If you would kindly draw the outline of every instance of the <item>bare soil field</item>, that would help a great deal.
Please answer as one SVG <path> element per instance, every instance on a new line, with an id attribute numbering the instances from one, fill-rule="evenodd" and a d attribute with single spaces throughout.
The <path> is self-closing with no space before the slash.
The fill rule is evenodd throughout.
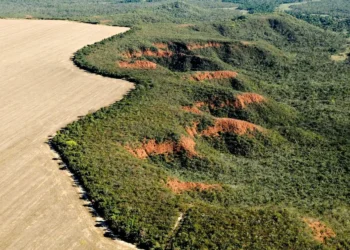
<path id="1" fill-rule="evenodd" d="M 70 59 L 74 52 L 82 47 L 127 30 L 127 28 L 102 26 L 62 21 L 16 20 L 0 20 L 0 184 L 0 249 L 128 249 L 134 246 L 104 237 L 103 229 L 96 227 L 96 218 L 93 218 L 73 181 L 67 172 L 61 170 L 57 162 L 52 159 L 56 156 L 46 143 L 48 137 L 68 123 L 89 112 L 111 104 L 121 99 L 134 85 L 126 81 L 106 78 L 85 72 L 74 66 Z"/>

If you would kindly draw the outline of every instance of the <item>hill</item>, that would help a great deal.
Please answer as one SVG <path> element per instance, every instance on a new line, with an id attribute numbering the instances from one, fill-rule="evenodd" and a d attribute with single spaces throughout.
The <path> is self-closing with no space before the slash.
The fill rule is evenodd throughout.
<path id="1" fill-rule="evenodd" d="M 19 0 L 4 3 L 0 9 L 0 16 L 39 18 L 60 18 L 101 24 L 133 26 L 130 31 L 84 48 L 75 54 L 74 61 L 77 66 L 88 71 L 110 77 L 128 79 L 136 84 L 136 89 L 121 101 L 87 116 L 59 131 L 51 142 L 87 191 L 91 201 L 119 237 L 147 249 L 328 249 L 350 249 L 349 205 L 350 117 L 349 59 L 346 54 L 343 61 L 332 61 L 333 54 L 342 53 L 347 42 L 344 35 L 319 28 L 285 14 L 265 14 L 243 15 L 237 9 L 235 3 L 253 12 L 269 12 L 284 1 L 236 1 L 232 4 L 215 1 L 168 1 L 131 3 L 108 1 L 103 5 L 90 0 L 74 3 L 71 9 L 65 2 L 53 1 L 51 5 L 45 5 L 45 0 L 31 4 Z M 242 6 L 251 2 L 254 7 Z"/>
<path id="2" fill-rule="evenodd" d="M 319 29 L 286 15 L 272 14 L 236 18 L 226 22 L 175 24 L 168 23 L 141 25 L 127 33 L 84 48 L 77 53 L 74 60 L 77 65 L 92 72 L 112 77 L 125 78 L 136 83 L 138 87 L 124 100 L 70 125 L 54 138 L 54 144 L 65 160 L 87 189 L 91 199 L 119 236 L 146 248 L 225 248 L 280 249 L 286 246 L 299 249 L 316 249 L 322 246 L 330 249 L 347 248 L 349 228 L 343 219 L 348 217 L 349 174 L 346 167 L 349 162 L 349 125 L 348 112 L 349 108 L 348 63 L 335 63 L 330 58 L 332 51 L 339 50 L 345 41 L 342 36 Z"/>
<path id="3" fill-rule="evenodd" d="M 318 26 L 327 29 L 343 33 L 349 36 L 350 32 L 350 5 L 349 1 L 343 0 L 336 0 L 332 1 L 319 1 L 291 7 L 292 9 L 289 13 L 296 17 Z"/>

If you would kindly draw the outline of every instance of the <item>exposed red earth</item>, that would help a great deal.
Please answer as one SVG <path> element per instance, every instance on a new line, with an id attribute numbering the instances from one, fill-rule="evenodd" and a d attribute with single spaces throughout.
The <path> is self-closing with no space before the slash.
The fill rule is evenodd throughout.
<path id="1" fill-rule="evenodd" d="M 248 105 L 254 103 L 261 103 L 266 101 L 265 97 L 255 93 L 244 93 L 237 96 L 236 95 L 236 100 L 234 104 L 235 108 L 243 109 Z"/>
<path id="2" fill-rule="evenodd" d="M 229 118 L 216 118 L 215 121 L 215 125 L 211 127 L 209 127 L 203 131 L 202 131 L 201 135 L 208 136 L 219 136 L 219 132 L 223 132 L 232 133 L 239 135 L 242 135 L 259 131 L 259 132 L 263 132 L 263 128 L 257 125 L 241 120 Z"/>
<path id="3" fill-rule="evenodd" d="M 141 51 L 127 52 L 123 53 L 123 56 L 126 58 L 139 58 L 143 56 L 158 57 L 169 57 L 173 55 L 173 52 L 169 50 L 164 50 L 160 49 L 157 51 L 153 51 L 149 49 L 148 49 Z"/>
<path id="4" fill-rule="evenodd" d="M 309 218 L 303 218 L 303 220 L 310 228 L 311 229 L 315 240 L 321 242 L 321 243 L 325 243 L 326 239 L 336 237 L 336 235 L 334 231 L 330 228 L 328 227 L 322 222 L 315 219 Z"/>
<path id="5" fill-rule="evenodd" d="M 168 44 L 164 43 L 153 43 L 154 46 L 159 49 L 167 49 L 168 48 Z"/>
<path id="6" fill-rule="evenodd" d="M 155 139 L 148 140 L 143 142 L 141 147 L 135 148 L 128 146 L 125 147 L 128 151 L 136 157 L 142 159 L 144 159 L 152 155 L 162 155 L 173 154 L 179 152 L 183 150 L 190 156 L 194 156 L 198 155 L 196 151 L 195 152 L 195 147 L 196 143 L 195 142 L 192 138 L 188 137 L 182 136 L 179 142 L 167 141 L 161 143 L 157 143 Z"/>
<path id="7" fill-rule="evenodd" d="M 196 114 L 201 114 L 202 112 L 198 109 L 201 107 L 205 105 L 205 103 L 203 102 L 197 102 L 192 105 L 194 106 L 183 106 L 182 108 L 184 111 L 189 112 Z"/>
<path id="8" fill-rule="evenodd" d="M 190 78 L 191 80 L 198 81 L 208 80 L 215 79 L 225 79 L 236 78 L 238 74 L 237 72 L 229 71 L 212 71 L 210 72 L 200 72 L 193 74 Z"/>
<path id="9" fill-rule="evenodd" d="M 186 45 L 188 50 L 194 50 L 208 48 L 218 48 L 222 46 L 222 44 L 215 42 L 210 42 L 202 44 L 200 43 L 191 43 Z"/>
<path id="10" fill-rule="evenodd" d="M 117 62 L 117 64 L 120 68 L 137 69 L 152 69 L 152 70 L 157 68 L 157 64 L 149 61 L 144 61 L 138 60 L 134 62 L 125 62 L 123 61 Z"/>
<path id="11" fill-rule="evenodd" d="M 220 101 L 216 100 L 215 103 L 212 101 L 208 103 L 204 102 L 197 102 L 195 103 L 191 106 L 184 106 L 183 105 L 182 110 L 196 114 L 201 114 L 202 112 L 199 108 L 203 107 L 204 106 L 208 106 L 213 109 L 218 108 L 222 108 L 228 106 L 233 106 L 238 109 L 243 109 L 247 107 L 247 105 L 252 104 L 257 104 L 266 102 L 266 98 L 265 97 L 255 93 L 244 93 L 235 97 L 235 101 L 225 100 L 227 101 Z"/>

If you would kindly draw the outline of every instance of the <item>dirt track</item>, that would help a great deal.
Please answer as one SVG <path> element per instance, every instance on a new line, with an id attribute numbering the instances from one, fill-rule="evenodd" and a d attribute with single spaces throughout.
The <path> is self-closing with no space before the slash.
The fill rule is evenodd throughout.
<path id="1" fill-rule="evenodd" d="M 108 105 L 120 99 L 133 85 L 125 81 L 105 78 L 84 72 L 76 68 L 69 59 L 73 53 L 82 47 L 127 30 L 123 28 L 58 21 L 8 20 L 0 20 L 0 189 L 0 249 L 126 249 L 133 247 L 123 242 L 113 241 L 103 236 L 103 230 L 95 226 L 97 218 L 93 218 L 84 204 L 72 180 L 66 172 L 59 169 L 58 163 L 53 160 L 54 154 L 45 143 L 48 137 L 65 125 L 92 110 Z"/>

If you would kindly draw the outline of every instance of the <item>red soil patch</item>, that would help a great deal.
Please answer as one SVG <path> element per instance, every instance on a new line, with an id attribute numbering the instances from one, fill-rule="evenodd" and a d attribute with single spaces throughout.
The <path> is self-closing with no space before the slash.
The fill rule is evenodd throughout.
<path id="1" fill-rule="evenodd" d="M 153 139 L 146 142 L 144 142 L 142 146 L 139 148 L 133 149 L 127 146 L 126 149 L 135 156 L 141 159 L 145 159 L 146 158 L 150 155 L 156 155 L 174 153 L 175 146 L 174 142 L 170 142 L 158 143 Z"/>
<path id="2" fill-rule="evenodd" d="M 192 106 L 184 106 L 182 109 L 188 112 L 194 113 L 197 114 L 201 114 L 202 112 L 199 108 L 204 106 L 208 106 L 213 109 L 218 108 L 222 108 L 224 107 L 234 105 L 229 100 L 223 101 L 219 101 L 218 98 L 213 98 L 209 103 L 201 102 L 197 102 Z"/>
<path id="3" fill-rule="evenodd" d="M 167 49 L 168 48 L 168 44 L 164 43 L 153 43 L 154 46 L 159 49 Z"/>
<path id="4" fill-rule="evenodd" d="M 143 56 L 160 57 L 169 57 L 173 55 L 173 52 L 169 50 L 163 50 L 153 51 L 149 49 L 145 49 L 147 50 L 142 51 L 126 52 L 121 55 L 126 58 L 138 58 Z"/>
<path id="5" fill-rule="evenodd" d="M 215 71 L 213 72 L 203 72 L 197 73 L 191 76 L 190 79 L 193 80 L 198 81 L 216 79 L 225 79 L 234 78 L 238 76 L 237 72 L 229 71 Z"/>
<path id="6" fill-rule="evenodd" d="M 197 102 L 192 106 L 186 106 L 182 107 L 183 110 L 189 112 L 196 114 L 200 114 L 203 112 L 198 109 L 206 104 L 203 102 Z"/>
<path id="7" fill-rule="evenodd" d="M 134 57 L 138 58 L 143 56 L 143 53 L 140 51 L 136 51 L 132 52 L 126 52 L 122 54 L 124 56 L 122 57 L 129 58 L 136 58 Z"/>
<path id="8" fill-rule="evenodd" d="M 330 228 L 328 227 L 323 223 L 314 219 L 310 218 L 303 218 L 303 220 L 311 229 L 313 233 L 314 239 L 322 243 L 325 243 L 325 241 L 327 238 L 331 238 L 336 236 L 335 232 Z"/>
<path id="9" fill-rule="evenodd" d="M 246 105 L 253 103 L 261 103 L 266 101 L 266 99 L 262 96 L 258 94 L 254 93 L 244 93 L 242 94 L 237 96 L 236 98 L 237 98 L 234 104 L 235 108 L 237 108 L 242 109 L 246 107 Z"/>
<path id="10" fill-rule="evenodd" d="M 150 155 L 154 154 L 156 155 L 172 153 L 174 152 L 175 146 L 173 142 L 168 142 L 161 143 L 157 144 L 155 140 L 151 140 L 147 142 L 149 143 L 144 144 L 143 147 L 143 148 L 149 156 Z"/>
<path id="11" fill-rule="evenodd" d="M 144 148 L 142 148 L 132 149 L 131 147 L 127 146 L 126 145 L 125 149 L 136 157 L 142 159 L 144 159 L 148 157 L 148 155 Z"/>
<path id="12" fill-rule="evenodd" d="M 261 103 L 266 101 L 265 97 L 255 93 L 244 93 L 237 96 L 236 95 L 236 100 L 233 102 L 229 100 L 222 101 L 215 97 L 208 103 L 202 102 L 197 102 L 195 103 L 191 106 L 186 106 L 182 107 L 183 110 L 189 112 L 196 114 L 200 114 L 203 112 L 202 111 L 198 109 L 206 105 L 210 107 L 212 109 L 218 108 L 222 108 L 228 106 L 233 106 L 238 109 L 242 109 L 246 107 L 248 105 L 252 103 Z"/>
<path id="13" fill-rule="evenodd" d="M 121 68 L 138 69 L 155 69 L 157 68 L 157 64 L 154 63 L 149 61 L 143 61 L 139 60 L 132 63 L 128 62 L 117 62 L 117 65 Z"/>
<path id="14" fill-rule="evenodd" d="M 168 50 L 158 50 L 157 52 L 149 50 L 142 51 L 143 55 L 147 56 L 160 57 L 169 57 L 173 55 L 173 52 Z"/>
<path id="15" fill-rule="evenodd" d="M 198 156 L 198 154 L 195 149 L 196 144 L 194 140 L 193 139 L 188 137 L 182 136 L 180 140 L 180 145 L 179 145 L 181 149 L 185 150 L 189 156 Z"/>
<path id="16" fill-rule="evenodd" d="M 136 157 L 142 159 L 144 159 L 151 155 L 161 155 L 172 154 L 176 152 L 180 152 L 181 150 L 185 150 L 189 156 L 197 156 L 198 154 L 195 150 L 195 145 L 196 145 L 195 141 L 191 138 L 186 137 L 182 136 L 178 144 L 174 142 L 171 141 L 167 141 L 162 143 L 157 143 L 154 139 L 150 140 L 147 142 L 144 141 L 142 146 L 139 148 L 134 149 L 128 146 L 125 147 L 128 151 Z"/>
<path id="17" fill-rule="evenodd" d="M 182 107 L 182 111 L 183 109 L 184 111 L 196 114 L 200 114 L 202 113 L 197 107 L 193 106 L 192 107 L 190 106 L 186 106 Z"/>
<path id="18" fill-rule="evenodd" d="M 207 136 L 218 136 L 219 132 L 223 132 L 234 133 L 239 135 L 243 135 L 249 133 L 257 131 L 263 131 L 263 128 L 254 124 L 244 121 L 235 119 L 227 118 L 216 118 L 215 125 L 211 127 L 209 127 L 201 133 L 202 135 Z"/>
<path id="19" fill-rule="evenodd" d="M 193 126 L 192 127 L 188 127 L 186 128 L 186 132 L 193 138 L 194 136 L 198 134 L 197 127 L 199 123 L 197 122 L 193 122 Z"/>
<path id="20" fill-rule="evenodd" d="M 193 50 L 207 48 L 213 48 L 211 47 L 217 48 L 222 46 L 222 44 L 215 42 L 207 42 L 209 43 L 202 44 L 196 43 L 188 44 L 186 45 L 188 50 Z"/>
<path id="21" fill-rule="evenodd" d="M 179 180 L 175 179 L 168 179 L 167 184 L 167 185 L 173 192 L 178 194 L 183 192 L 186 191 L 193 190 L 197 190 L 201 191 L 213 189 L 221 189 L 221 186 L 217 184 L 209 184 L 190 182 L 183 182 Z"/>

